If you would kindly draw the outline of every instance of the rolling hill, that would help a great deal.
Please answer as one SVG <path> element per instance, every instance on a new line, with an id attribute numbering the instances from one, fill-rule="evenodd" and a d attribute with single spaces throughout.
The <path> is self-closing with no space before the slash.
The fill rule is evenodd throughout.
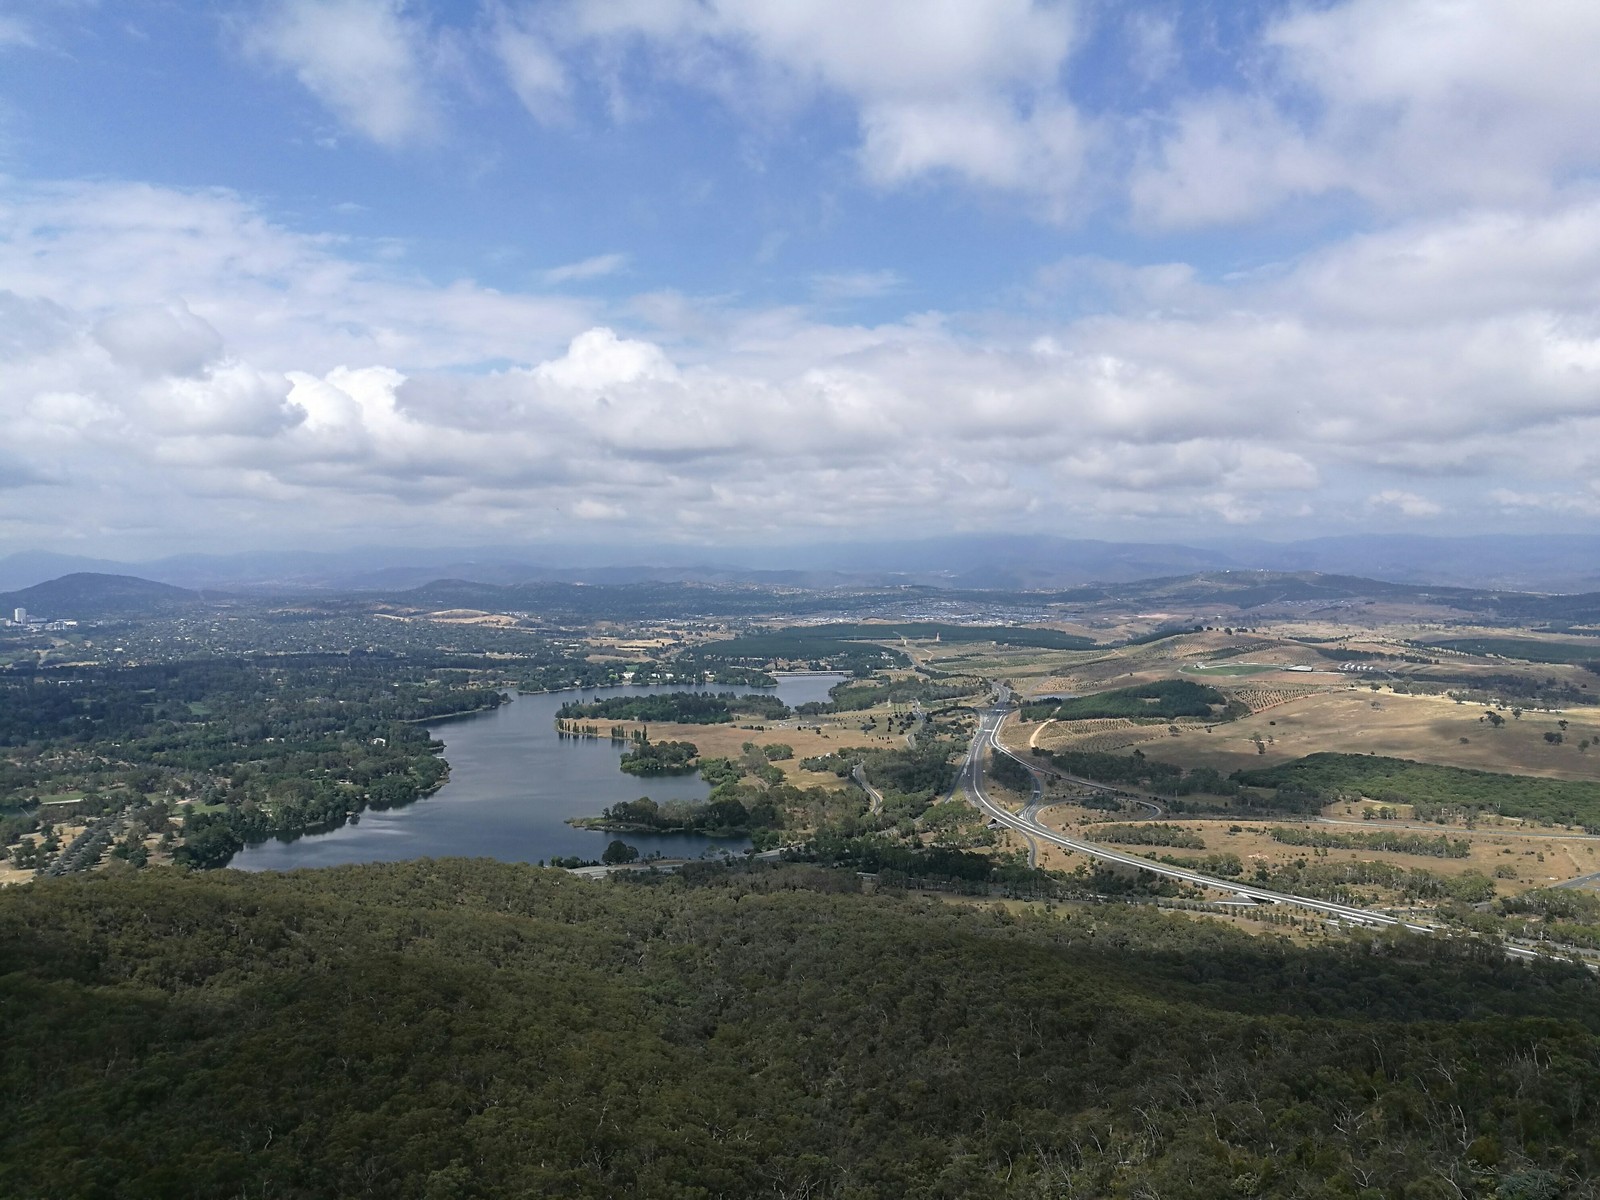
<path id="1" fill-rule="evenodd" d="M 79 572 L 0 595 L 0 611 L 8 615 L 13 608 L 22 607 L 37 616 L 51 618 L 88 619 L 115 616 L 152 615 L 197 605 L 205 601 L 201 593 L 132 576 Z"/>

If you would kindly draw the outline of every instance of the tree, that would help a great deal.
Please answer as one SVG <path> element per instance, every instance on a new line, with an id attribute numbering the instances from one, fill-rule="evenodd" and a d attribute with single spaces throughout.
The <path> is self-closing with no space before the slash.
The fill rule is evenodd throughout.
<path id="1" fill-rule="evenodd" d="M 606 865 L 616 865 L 634 862 L 639 858 L 639 851 L 634 847 L 618 839 L 613 839 L 602 854 L 602 863 Z"/>

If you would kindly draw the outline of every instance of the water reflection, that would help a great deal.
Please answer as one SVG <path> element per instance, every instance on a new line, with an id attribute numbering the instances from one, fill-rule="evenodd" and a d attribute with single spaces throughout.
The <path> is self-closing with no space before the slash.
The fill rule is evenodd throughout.
<path id="1" fill-rule="evenodd" d="M 681 687 L 663 686 L 576 690 L 522 697 L 492 712 L 439 720 L 429 731 L 444 742 L 452 774 L 438 793 L 400 808 L 366 810 L 359 820 L 325 832 L 308 832 L 251 846 L 237 854 L 230 865 L 247 870 L 276 870 L 444 856 L 490 857 L 507 861 L 534 862 L 560 856 L 598 859 L 613 835 L 565 825 L 568 817 L 594 815 L 607 805 L 647 794 L 659 802 L 706 799 L 709 788 L 698 776 L 638 778 L 621 773 L 616 764 L 625 747 L 606 740 L 560 739 L 554 731 L 554 713 L 567 701 L 600 696 L 685 690 Z M 629 835 L 624 839 L 644 854 L 691 858 L 703 853 L 740 852 L 749 846 L 748 838 L 715 839 L 699 835 Z M 837 675 L 782 676 L 776 694 L 790 706 L 827 698 L 827 689 L 845 677 Z M 695 689 L 726 692 L 726 686 Z"/>

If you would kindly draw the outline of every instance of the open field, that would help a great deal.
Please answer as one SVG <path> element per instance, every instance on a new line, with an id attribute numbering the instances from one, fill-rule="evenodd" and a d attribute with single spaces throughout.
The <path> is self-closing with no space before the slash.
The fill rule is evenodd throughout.
<path id="1" fill-rule="evenodd" d="M 1224 662 L 1215 663 L 1195 663 L 1186 665 L 1180 669 L 1184 672 L 1202 677 L 1239 677 L 1282 672 L 1286 669 L 1282 665 L 1241 662 Z"/>
<path id="2" fill-rule="evenodd" d="M 1137 747 L 1151 757 L 1186 766 L 1209 766 L 1223 772 L 1274 764 L 1320 751 L 1368 753 L 1482 770 L 1580 780 L 1600 780 L 1600 708 L 1586 706 L 1551 712 L 1525 710 L 1519 719 L 1506 710 L 1499 729 L 1481 719 L 1486 710 L 1481 704 L 1458 703 L 1446 697 L 1372 691 L 1364 686 L 1345 684 L 1335 689 L 1295 692 L 1239 721 L 1218 724 L 1184 720 L 1115 728 L 1116 748 Z M 1036 732 L 1035 744 L 1044 749 L 1108 749 L 1105 722 L 1077 721 L 1008 726 L 1007 744 L 1025 748 Z M 1269 695 L 1238 694 L 1253 709 L 1273 698 Z M 1563 735 L 1559 746 L 1546 741 L 1546 733 Z M 1168 724 L 1177 724 L 1179 735 L 1171 735 Z"/>
<path id="3" fill-rule="evenodd" d="M 1080 656 L 1051 675 L 1008 674 L 1028 696 L 1088 694 L 1164 678 L 1203 680 L 1251 709 L 1250 715 L 1229 723 L 1184 717 L 1174 721 L 1094 720 L 1007 723 L 1004 740 L 1013 747 L 1133 753 L 1187 768 L 1210 767 L 1225 775 L 1327 752 L 1380 756 L 1490 772 L 1600 783 L 1600 707 L 1576 702 L 1600 686 L 1595 674 L 1571 663 L 1518 661 L 1418 647 L 1410 639 L 1439 634 L 1413 626 L 1361 629 L 1328 621 L 1310 645 L 1279 636 L 1188 634 L 1107 653 Z M 1237 854 L 1247 878 L 1372 861 L 1448 880 L 1487 877 L 1500 897 L 1600 872 L 1600 842 L 1568 829 L 1525 826 L 1519 820 L 1480 815 L 1474 827 L 1416 823 L 1408 805 L 1389 805 L 1388 820 L 1374 819 L 1383 805 L 1352 801 L 1329 805 L 1320 821 L 1162 820 L 1205 840 L 1205 850 L 1123 845 L 1138 854 L 1196 859 L 1215 854 Z M 1344 834 L 1387 832 L 1447 833 L 1470 844 L 1464 859 L 1395 852 L 1368 847 L 1289 845 L 1270 836 L 1274 827 Z M 1113 814 L 1071 803 L 1072 787 L 1057 784 L 1050 792 L 1067 800 L 1047 810 L 1046 823 L 1093 841 L 1097 824 L 1146 820 L 1137 811 Z M 1351 888 L 1376 903 L 1405 904 L 1407 893 L 1366 882 Z M 1420 692 L 1422 685 L 1501 697 L 1495 706 Z M 1531 689 L 1546 689 L 1573 702 L 1538 701 Z M 1374 666 L 1371 671 L 1340 672 L 1342 661 Z M 1311 666 L 1311 671 L 1283 671 L 1290 665 Z"/>
<path id="4" fill-rule="evenodd" d="M 1303 696 L 1230 724 L 1214 726 L 1211 732 L 1185 727 L 1177 738 L 1162 730 L 1142 748 L 1153 757 L 1172 762 L 1213 767 L 1223 772 L 1284 761 L 1319 751 L 1366 753 L 1483 770 L 1581 780 L 1600 780 L 1600 745 L 1582 752 L 1580 742 L 1600 740 L 1600 710 L 1576 709 L 1559 713 L 1525 712 L 1520 720 L 1508 717 L 1498 730 L 1481 720 L 1484 708 L 1439 697 L 1375 693 L 1362 687 Z M 1563 732 L 1561 745 L 1550 745 L 1543 734 Z M 1265 745 L 1265 755 L 1257 749 L 1256 737 Z M 1568 724 L 1564 732 L 1557 724 L 1564 719 Z"/>
<path id="5" fill-rule="evenodd" d="M 0 887 L 9 886 L 29 882 L 35 878 L 35 871 L 31 868 L 19 868 L 12 866 L 8 858 L 0 858 Z"/>
<path id="6" fill-rule="evenodd" d="M 1190 832 L 1205 842 L 1204 850 L 1118 844 L 1117 848 L 1149 856 L 1198 857 L 1222 852 L 1239 856 L 1248 878 L 1259 864 L 1270 870 L 1302 859 L 1327 863 L 1379 861 L 1443 876 L 1458 876 L 1474 871 L 1493 878 L 1498 895 L 1545 887 L 1600 870 L 1600 840 L 1528 838 L 1508 830 L 1489 831 L 1431 827 L 1434 831 L 1471 844 L 1467 858 L 1448 858 L 1364 848 L 1314 847 L 1286 844 L 1274 839 L 1269 832 L 1274 827 L 1336 834 L 1390 831 L 1395 823 L 1386 821 L 1362 822 L 1360 828 L 1312 822 L 1213 819 L 1197 821 L 1160 821 L 1161 826 Z M 1090 842 L 1110 822 L 1144 824 L 1134 814 L 1111 814 L 1064 802 L 1045 810 L 1043 823 Z"/>

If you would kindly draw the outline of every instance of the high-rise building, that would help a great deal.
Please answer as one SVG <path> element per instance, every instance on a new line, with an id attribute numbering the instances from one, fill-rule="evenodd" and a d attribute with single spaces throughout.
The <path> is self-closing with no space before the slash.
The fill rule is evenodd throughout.
<path id="1" fill-rule="evenodd" d="M 27 611 L 24 607 L 18 607 L 14 609 L 13 619 L 16 624 L 25 624 L 28 616 Z"/>

